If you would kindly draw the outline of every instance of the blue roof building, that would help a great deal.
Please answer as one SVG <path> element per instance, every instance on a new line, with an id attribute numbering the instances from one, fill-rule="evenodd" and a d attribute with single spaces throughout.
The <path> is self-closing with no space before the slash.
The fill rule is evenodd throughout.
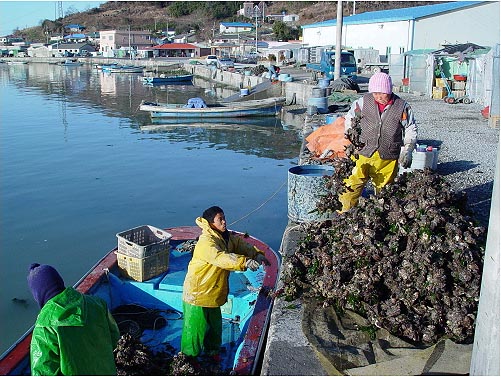
<path id="1" fill-rule="evenodd" d="M 499 42 L 500 30 L 500 3 L 495 1 L 458 1 L 452 2 L 405 8 L 369 12 L 343 17 L 342 42 L 344 47 L 359 48 L 373 48 L 379 50 L 382 55 L 396 54 L 415 49 L 438 49 L 446 44 L 465 43 L 469 42 L 481 45 L 492 46 Z M 336 34 L 337 20 L 335 19 L 303 26 L 303 42 L 310 46 L 332 46 L 336 44 Z"/>

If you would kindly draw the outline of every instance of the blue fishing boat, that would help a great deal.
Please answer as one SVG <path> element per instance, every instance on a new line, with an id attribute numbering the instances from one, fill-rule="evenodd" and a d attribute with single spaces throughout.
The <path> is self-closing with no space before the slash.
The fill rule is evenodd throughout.
<path id="1" fill-rule="evenodd" d="M 167 250 L 140 259 L 120 254 L 118 248 L 111 250 L 73 286 L 82 293 L 98 296 L 106 300 L 112 313 L 124 307 L 139 306 L 144 310 L 153 311 L 164 319 L 156 322 L 165 324 L 140 331 L 140 341 L 152 352 L 165 352 L 166 348 L 178 352 L 180 348 L 182 325 L 182 292 L 184 279 L 191 256 L 190 248 L 201 233 L 200 228 L 192 226 L 163 229 L 169 236 Z M 256 271 L 235 272 L 230 274 L 230 291 L 227 303 L 221 307 L 223 318 L 223 335 L 221 368 L 235 375 L 251 375 L 256 373 L 262 352 L 273 300 L 273 292 L 276 286 L 280 262 L 279 255 L 262 241 L 242 233 L 234 232 L 247 242 L 263 250 L 271 265 L 260 268 Z M 0 357 L 0 375 L 30 375 L 29 350 L 32 332 L 31 328 Z M 161 262 L 152 267 L 147 258 L 160 258 Z M 143 269 L 138 272 L 139 263 L 143 263 Z M 122 332 L 122 323 L 117 318 L 117 322 Z M 131 323 L 126 317 L 123 323 Z"/>
<path id="2" fill-rule="evenodd" d="M 114 63 L 100 64 L 95 64 L 94 67 L 99 70 L 100 70 L 117 67 L 121 65 L 120 64 L 116 62 L 112 62 Z"/>
<path id="3" fill-rule="evenodd" d="M 274 116 L 279 114 L 285 102 L 285 97 L 274 97 L 260 100 L 252 100 L 237 102 L 223 102 L 212 104 L 206 104 L 201 98 L 193 98 L 189 100 L 187 104 L 165 104 L 143 101 L 139 108 L 140 110 L 150 112 L 151 118 L 188 118 L 193 119 L 216 118 L 225 118 L 267 116 Z"/>
<path id="4" fill-rule="evenodd" d="M 82 66 L 83 64 L 84 63 L 80 62 L 76 59 L 67 59 L 64 61 L 59 63 L 60 65 L 65 66 Z"/>
<path id="5" fill-rule="evenodd" d="M 182 75 L 178 75 L 158 76 L 154 76 L 156 77 L 150 76 L 144 76 L 142 79 L 144 84 L 167 84 L 186 83 L 191 82 L 193 78 L 193 74 L 186 74 Z"/>

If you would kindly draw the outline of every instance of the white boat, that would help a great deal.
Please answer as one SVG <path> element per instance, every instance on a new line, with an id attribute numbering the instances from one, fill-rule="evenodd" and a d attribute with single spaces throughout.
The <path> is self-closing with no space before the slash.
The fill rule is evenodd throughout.
<path id="1" fill-rule="evenodd" d="M 239 117 L 274 116 L 280 112 L 285 101 L 285 97 L 273 97 L 260 100 L 252 100 L 237 102 L 223 102 L 212 104 L 207 104 L 202 100 L 198 98 L 190 99 L 187 104 L 165 104 L 143 101 L 140 106 L 140 110 L 150 112 L 151 118 L 187 118 L 191 119 Z"/>
<path id="2" fill-rule="evenodd" d="M 116 65 L 112 65 L 108 66 L 102 66 L 102 70 L 103 72 L 116 73 L 142 73 L 145 67 L 146 66 L 134 66 L 120 65 L 114 66 Z"/>

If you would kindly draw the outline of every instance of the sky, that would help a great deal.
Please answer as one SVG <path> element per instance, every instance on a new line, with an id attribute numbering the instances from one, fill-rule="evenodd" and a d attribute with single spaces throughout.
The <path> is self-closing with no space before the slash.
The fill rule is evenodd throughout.
<path id="1" fill-rule="evenodd" d="M 59 18 L 58 9 L 58 1 L 8 1 L 0 0 L 0 36 L 5 36 L 11 34 L 13 30 L 17 28 L 22 29 L 28 27 L 39 26 L 41 22 L 46 19 L 53 20 Z M 97 7 L 107 1 L 62 1 L 64 15 L 70 9 L 78 12 L 83 11 Z"/>

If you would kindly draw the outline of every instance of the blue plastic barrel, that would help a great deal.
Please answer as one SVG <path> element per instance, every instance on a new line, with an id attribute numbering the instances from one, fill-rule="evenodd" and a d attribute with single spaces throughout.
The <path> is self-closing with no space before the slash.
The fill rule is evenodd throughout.
<path id="1" fill-rule="evenodd" d="M 326 115 L 326 124 L 330 124 L 334 122 L 337 118 L 342 116 L 342 114 L 338 113 L 331 113 Z"/>
<path id="2" fill-rule="evenodd" d="M 328 112 L 328 101 L 327 97 L 322 97 L 318 98 L 314 97 L 310 97 L 309 99 L 308 97 L 308 106 L 315 106 L 317 109 L 319 113 L 324 114 Z"/>
<path id="3" fill-rule="evenodd" d="M 334 168 L 329 165 L 299 165 L 289 169 L 288 174 L 288 216 L 290 220 L 298 223 L 325 220 L 332 217 L 332 214 L 319 214 L 317 210 L 317 204 L 322 196 L 328 193 L 325 176 L 331 176 L 334 172 Z"/>
<path id="4" fill-rule="evenodd" d="M 318 86 L 322 88 L 326 88 L 329 87 L 330 83 L 331 80 L 327 78 L 322 78 L 318 80 Z"/>

